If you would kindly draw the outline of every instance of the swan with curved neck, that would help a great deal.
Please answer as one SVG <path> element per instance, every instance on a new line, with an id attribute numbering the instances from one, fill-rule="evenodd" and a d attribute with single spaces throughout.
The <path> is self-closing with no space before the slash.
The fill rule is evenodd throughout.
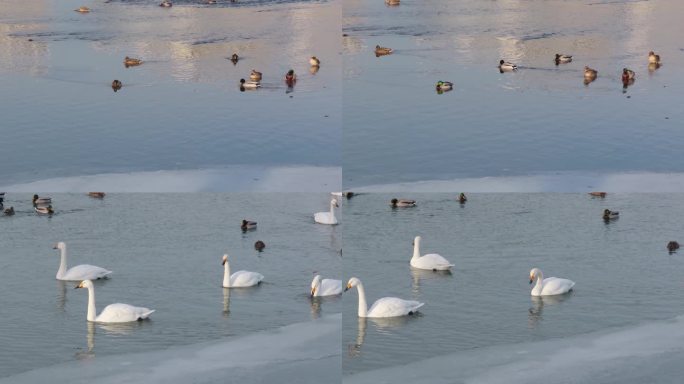
<path id="1" fill-rule="evenodd" d="M 264 277 L 262 274 L 255 272 L 241 270 L 236 272 L 231 275 L 230 264 L 228 260 L 228 254 L 224 254 L 222 261 L 224 268 L 224 274 L 222 286 L 226 288 L 251 287 L 260 284 Z"/>
<path id="2" fill-rule="evenodd" d="M 364 287 L 360 280 L 355 277 L 351 277 L 348 282 L 345 291 L 355 287 L 357 288 L 359 301 L 358 312 L 358 317 L 395 317 L 415 314 L 414 313 L 425 304 L 417 301 L 407 300 L 394 297 L 385 297 L 378 299 L 368 310 Z"/>
<path id="3" fill-rule="evenodd" d="M 322 279 L 320 275 L 316 275 L 313 280 L 311 284 L 311 297 L 316 297 L 338 295 L 343 292 L 342 284 L 342 280 L 330 279 Z"/>
<path id="4" fill-rule="evenodd" d="M 339 207 L 337 200 L 333 198 L 330 202 L 330 212 L 321 212 L 315 213 L 314 218 L 316 223 L 332 225 L 338 224 L 338 220 L 335 216 L 335 208 Z"/>
<path id="5" fill-rule="evenodd" d="M 98 316 L 96 310 L 94 286 L 91 280 L 84 280 L 74 288 L 88 288 L 88 294 L 87 321 L 91 322 L 112 323 L 118 323 L 129 322 L 147 319 L 155 310 L 143 307 L 137 307 L 126 304 L 119 303 L 111 304 L 104 308 Z"/>
<path id="6" fill-rule="evenodd" d="M 531 291 L 531 296 L 545 296 L 565 294 L 574 288 L 575 282 L 568 279 L 554 277 L 544 278 L 542 271 L 538 268 L 533 268 L 530 272 L 530 276 L 529 284 L 535 284 Z"/>
<path id="7" fill-rule="evenodd" d="M 56 275 L 57 280 L 75 281 L 84 280 L 95 280 L 109 277 L 107 276 L 113 272 L 100 267 L 86 264 L 78 265 L 68 269 L 67 266 L 67 250 L 65 242 L 58 242 L 52 249 L 60 249 L 60 265 Z"/>
<path id="8" fill-rule="evenodd" d="M 450 262 L 439 254 L 428 254 L 421 256 L 420 253 L 420 247 L 421 237 L 416 235 L 413 245 L 414 245 L 413 255 L 410 261 L 410 265 L 415 268 L 428 270 L 439 271 L 448 270 L 455 265 Z"/>

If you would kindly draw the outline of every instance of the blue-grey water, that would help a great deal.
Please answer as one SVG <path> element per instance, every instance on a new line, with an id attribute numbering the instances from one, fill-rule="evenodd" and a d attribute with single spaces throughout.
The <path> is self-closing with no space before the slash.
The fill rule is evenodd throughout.
<path id="1" fill-rule="evenodd" d="M 123 1 L 95 2 L 40 0 L 32 1 L 8 0 L 0 3 L 0 116 L 1 186 L 53 178 L 120 172 L 211 169 L 246 166 L 341 166 L 341 52 L 339 36 L 341 7 L 339 2 L 299 1 L 226 1 L 210 7 L 199 2 L 183 1 L 166 10 L 153 1 Z M 247 78 L 253 68 L 263 72 L 262 89 L 240 93 L 238 79 Z M 299 78 L 291 91 L 282 80 L 291 67 Z M 144 60 L 141 66 L 125 68 L 122 61 L 126 55 Z M 315 55 L 323 61 L 317 73 L 311 70 L 308 59 Z M 83 4 L 93 9 L 87 15 L 73 11 Z M 115 78 L 124 84 L 116 94 L 110 86 Z M 242 58 L 235 66 L 228 58 L 235 52 Z"/>
<path id="2" fill-rule="evenodd" d="M 591 173 L 618 173 L 626 171 L 684 172 L 684 160 L 677 144 L 684 139 L 680 91 L 684 85 L 684 54 L 679 17 L 684 11 L 684 3 L 662 0 L 640 1 L 451 1 L 406 1 L 390 8 L 381 1 L 347 1 L 344 6 L 344 128 L 344 188 L 392 183 L 494 176 L 512 176 L 561 172 Z M 636 82 L 624 90 L 620 78 L 624 66 L 636 71 Z M 649 72 L 647 56 L 652 49 L 661 55 L 663 66 Z M 501 58 L 519 65 L 517 73 L 499 73 L 497 66 Z M 438 80 L 453 81 L 455 90 L 439 95 L 433 88 Z M 583 84 L 583 66 L 598 69 L 598 78 L 589 85 Z M 556 53 L 573 54 L 573 62 L 556 66 L 553 61 Z M 375 57 L 373 51 L 376 44 L 395 49 L 392 55 Z"/>
<path id="3" fill-rule="evenodd" d="M 341 278 L 341 236 L 338 228 L 313 223 L 313 212 L 325 210 L 329 201 L 329 194 L 129 194 L 108 194 L 103 201 L 81 194 L 52 194 L 55 213 L 53 217 L 37 216 L 30 205 L 31 194 L 7 194 L 4 207 L 14 206 L 16 213 L 13 217 L 0 216 L 0 279 L 3 288 L 0 297 L 0 377 L 74 361 L 141 352 L 152 352 L 179 346 L 212 341 L 230 342 L 258 332 L 309 321 L 341 312 L 341 300 L 337 298 L 311 301 L 308 297 L 314 270 L 327 277 Z M 59 253 L 51 247 L 59 240 L 68 243 L 68 265 L 93 264 L 112 270 L 111 279 L 95 282 L 98 313 L 108 304 L 119 302 L 155 309 L 150 321 L 123 325 L 96 325 L 86 323 L 87 291 L 72 289 L 78 283 L 56 281 L 55 276 L 59 263 Z M 232 272 L 242 269 L 260 272 L 266 277 L 260 287 L 230 290 L 222 288 L 223 267 L 220 260 L 226 251 L 230 256 Z M 258 221 L 258 229 L 243 234 L 239 226 L 243 217 Z M 256 240 L 263 240 L 267 246 L 261 254 L 252 246 Z M 225 367 L 242 360 L 225 356 Z M 340 371 L 331 372 L 329 377 L 336 378 Z"/>
<path id="4" fill-rule="evenodd" d="M 370 306 L 378 297 L 393 296 L 425 302 L 418 315 L 404 318 L 357 320 L 357 294 L 355 290 L 343 294 L 343 373 L 350 382 L 384 382 L 415 380 L 429 382 L 529 382 L 542 373 L 556 375 L 545 380 L 564 382 L 675 382 L 680 379 L 678 365 L 663 355 L 684 356 L 680 343 L 684 335 L 681 316 L 684 312 L 684 260 L 681 253 L 669 254 L 665 245 L 671 240 L 682 240 L 680 218 L 684 213 L 681 194 L 610 194 L 604 199 L 594 199 L 584 193 L 564 194 L 468 194 L 468 201 L 463 207 L 455 200 L 456 194 L 362 194 L 349 201 L 344 210 L 344 279 L 355 276 L 363 281 Z M 572 294 L 532 299 L 527 278 L 532 267 L 540 267 L 547 277 L 563 277 L 577 282 Z M 456 265 L 450 275 L 409 268 L 414 236 L 422 235 L 421 254 L 439 253 Z M 391 210 L 389 200 L 394 197 L 417 199 L 417 207 Z M 620 211 L 620 218 L 606 224 L 601 217 L 604 208 Z M 645 371 L 630 376 L 632 362 Z M 644 380 L 643 372 L 653 375 Z M 595 373 L 590 379 L 581 375 Z"/>

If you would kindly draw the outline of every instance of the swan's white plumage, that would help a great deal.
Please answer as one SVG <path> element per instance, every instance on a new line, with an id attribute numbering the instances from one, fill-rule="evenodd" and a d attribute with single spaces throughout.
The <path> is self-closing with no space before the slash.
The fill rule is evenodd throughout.
<path id="1" fill-rule="evenodd" d="M 417 235 L 414 240 L 414 250 L 413 255 L 410 261 L 410 265 L 415 268 L 429 270 L 448 270 L 455 265 L 451 263 L 446 259 L 438 254 L 428 254 L 421 256 L 420 253 L 420 245 L 421 237 Z"/>
<path id="2" fill-rule="evenodd" d="M 60 250 L 60 266 L 55 277 L 59 280 L 70 281 L 95 280 L 107 277 L 107 276 L 113 272 L 100 267 L 87 264 L 78 265 L 71 268 L 67 269 L 67 255 L 66 244 L 63 242 L 59 242 L 53 247 Z"/>
<path id="3" fill-rule="evenodd" d="M 321 275 L 316 275 L 313 280 L 311 284 L 311 288 L 312 296 L 316 297 L 338 295 L 343 292 L 342 281 L 334 279 L 321 279 Z"/>
<path id="4" fill-rule="evenodd" d="M 416 312 L 416 311 L 425 304 L 417 301 L 400 299 L 395 297 L 386 297 L 379 299 L 368 309 L 367 307 L 364 287 L 360 280 L 354 276 L 347 282 L 347 290 L 356 286 L 359 298 L 358 317 L 394 317 L 410 315 Z"/>
<path id="5" fill-rule="evenodd" d="M 531 291 L 531 296 L 547 296 L 564 294 L 572 290 L 575 285 L 575 282 L 568 279 L 554 277 L 544 278 L 542 271 L 538 268 L 533 268 L 530 272 L 530 283 L 535 282 L 535 284 Z"/>
<path id="6" fill-rule="evenodd" d="M 93 284 L 91 280 L 84 280 L 75 288 L 87 288 L 89 297 L 88 299 L 87 316 L 87 320 L 92 322 L 111 323 L 119 323 L 136 321 L 148 318 L 155 310 L 143 307 L 138 307 L 126 304 L 119 303 L 111 304 L 104 308 L 102 312 L 98 315 L 96 315 L 95 293 Z"/>
<path id="7" fill-rule="evenodd" d="M 262 274 L 255 272 L 241 270 L 231 274 L 230 269 L 230 265 L 227 254 L 223 255 L 224 275 L 222 287 L 226 288 L 251 287 L 260 284 L 264 277 Z"/>
<path id="8" fill-rule="evenodd" d="M 318 212 L 314 214 L 314 219 L 316 223 L 322 224 L 335 225 L 339 223 L 335 215 L 335 208 L 339 206 L 337 200 L 333 198 L 330 203 L 330 212 Z"/>

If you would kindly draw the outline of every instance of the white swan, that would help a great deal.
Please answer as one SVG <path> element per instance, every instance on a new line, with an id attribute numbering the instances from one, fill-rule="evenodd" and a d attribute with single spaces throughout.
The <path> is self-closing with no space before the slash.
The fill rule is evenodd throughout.
<path id="1" fill-rule="evenodd" d="M 542 271 L 538 268 L 533 268 L 530 272 L 530 279 L 529 283 L 532 284 L 536 278 L 536 283 L 531 292 L 531 296 L 545 296 L 565 294 L 574 288 L 575 282 L 564 278 L 551 277 L 544 279 Z"/>
<path id="2" fill-rule="evenodd" d="M 241 270 L 236 272 L 231 275 L 230 270 L 230 266 L 227 254 L 224 254 L 222 263 L 224 266 L 224 276 L 222 285 L 224 288 L 249 287 L 260 284 L 265 277 L 259 273 Z"/>
<path id="3" fill-rule="evenodd" d="M 88 302 L 87 317 L 87 321 L 93 322 L 110 323 L 119 323 L 136 321 L 148 318 L 155 310 L 143 307 L 137 307 L 126 304 L 119 303 L 111 304 L 104 308 L 102 312 L 97 316 L 96 311 L 94 286 L 91 280 L 84 280 L 74 288 L 87 288 L 89 297 Z"/>
<path id="4" fill-rule="evenodd" d="M 421 256 L 419 247 L 420 247 L 421 236 L 416 236 L 414 240 L 414 246 L 413 255 L 410 261 L 410 265 L 415 268 L 435 271 L 440 270 L 448 270 L 455 265 L 451 263 L 446 259 L 438 254 L 428 254 Z"/>
<path id="5" fill-rule="evenodd" d="M 322 279 L 320 275 L 316 275 L 313 279 L 311 286 L 311 297 L 316 297 L 338 295 L 343 292 L 342 284 L 342 280 L 328 279 Z"/>
<path id="6" fill-rule="evenodd" d="M 386 297 L 378 299 L 368 310 L 364 288 L 359 278 L 351 277 L 348 282 L 345 291 L 355 287 L 357 288 L 359 300 L 358 313 L 358 317 L 367 317 L 371 318 L 376 317 L 393 317 L 410 315 L 416 312 L 416 311 L 425 304 L 417 301 L 405 300 L 394 297 Z"/>
<path id="7" fill-rule="evenodd" d="M 333 198 L 330 202 L 330 212 L 319 212 L 315 213 L 314 218 L 315 222 L 321 224 L 335 225 L 339 223 L 335 215 L 334 209 L 339 206 L 337 200 Z"/>
<path id="8" fill-rule="evenodd" d="M 67 255 L 66 244 L 63 242 L 58 242 L 52 249 L 59 249 L 61 254 L 60 265 L 56 275 L 56 279 L 68 281 L 91 280 L 105 278 L 113 272 L 97 266 L 85 264 L 75 266 L 67 270 Z"/>

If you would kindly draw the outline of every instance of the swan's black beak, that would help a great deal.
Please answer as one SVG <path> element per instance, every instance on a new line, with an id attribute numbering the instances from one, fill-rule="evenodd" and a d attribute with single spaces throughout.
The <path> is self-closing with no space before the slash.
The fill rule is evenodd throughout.
<path id="1" fill-rule="evenodd" d="M 74 289 L 78 289 L 81 288 L 80 284 L 76 286 L 75 285 Z"/>
<path id="2" fill-rule="evenodd" d="M 222 265 L 225 265 L 226 261 L 227 260 L 223 260 L 222 263 Z"/>
<path id="3" fill-rule="evenodd" d="M 533 279 L 530 279 L 529 282 L 529 284 L 532 284 L 533 283 Z"/>
<path id="4" fill-rule="evenodd" d="M 350 288 L 349 287 L 345 287 L 344 292 L 348 291 Z"/>

